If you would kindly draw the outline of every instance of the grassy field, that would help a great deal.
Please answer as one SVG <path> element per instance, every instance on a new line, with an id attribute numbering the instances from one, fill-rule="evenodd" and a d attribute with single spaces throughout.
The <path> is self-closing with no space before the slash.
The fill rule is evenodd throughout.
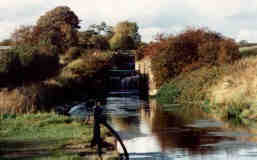
<path id="1" fill-rule="evenodd" d="M 17 160 L 15 159 L 23 160 L 49 160 L 72 160 L 91 159 L 95 159 L 97 156 L 96 148 L 90 148 L 89 143 L 92 137 L 92 125 L 87 125 L 80 123 L 80 122 L 69 117 L 57 115 L 53 113 L 39 113 L 35 114 L 27 114 L 18 116 L 14 115 L 1 115 L 0 120 L 0 160 Z M 107 130 L 104 130 L 102 137 L 109 142 L 106 143 L 106 147 L 103 152 L 108 153 L 107 159 L 114 159 L 118 155 L 113 151 L 114 147 L 111 143 L 112 138 L 108 134 Z"/>

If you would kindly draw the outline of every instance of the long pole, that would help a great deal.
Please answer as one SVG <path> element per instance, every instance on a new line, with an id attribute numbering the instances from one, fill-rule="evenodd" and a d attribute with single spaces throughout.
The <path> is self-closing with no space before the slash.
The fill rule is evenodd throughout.
<path id="1" fill-rule="evenodd" d="M 104 122 L 102 122 L 103 125 L 111 131 L 111 132 L 117 139 L 121 145 L 124 152 L 124 156 L 125 155 L 127 159 L 129 159 L 129 155 L 125 146 L 123 142 L 122 141 L 122 140 L 118 134 L 108 123 Z"/>

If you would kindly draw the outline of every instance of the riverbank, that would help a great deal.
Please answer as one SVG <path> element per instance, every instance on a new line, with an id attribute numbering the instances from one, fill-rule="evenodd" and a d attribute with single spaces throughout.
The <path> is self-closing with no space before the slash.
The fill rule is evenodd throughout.
<path id="1" fill-rule="evenodd" d="M 231 64 L 226 64 L 215 67 L 201 67 L 200 69 L 187 73 L 183 73 L 172 79 L 167 83 L 161 87 L 159 92 L 158 97 L 160 103 L 170 103 L 191 104 L 189 105 L 199 107 L 210 116 L 237 124 L 250 125 L 257 122 L 256 95 L 256 85 L 257 80 L 256 77 L 256 63 L 257 65 L 256 49 L 253 50 L 245 50 L 241 51 L 242 58 Z"/>
<path id="2" fill-rule="evenodd" d="M 44 160 L 48 159 L 59 160 L 70 160 L 91 159 L 97 158 L 97 152 L 96 148 L 90 148 L 90 141 L 92 138 L 93 130 L 92 125 L 87 125 L 83 124 L 76 120 L 70 117 L 65 116 L 57 115 L 53 113 L 36 113 L 38 114 L 11 115 L 1 115 L 0 120 L 0 155 L 0 159 L 6 160 L 23 159 Z M 104 153 L 104 159 L 114 159 L 118 157 L 118 154 L 115 150 L 115 145 L 114 140 L 107 131 L 106 129 L 102 129 L 102 136 L 105 142 Z"/>

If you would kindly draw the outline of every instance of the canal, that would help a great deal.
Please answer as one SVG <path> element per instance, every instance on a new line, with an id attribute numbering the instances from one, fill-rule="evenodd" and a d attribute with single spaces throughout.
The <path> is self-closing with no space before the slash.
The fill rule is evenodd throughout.
<path id="1" fill-rule="evenodd" d="M 141 160 L 225 160 L 255 160 L 257 157 L 257 135 L 250 133 L 248 129 L 237 129 L 232 127 L 225 123 L 211 119 L 205 118 L 200 111 L 190 109 L 190 106 L 162 106 L 157 104 L 155 99 L 151 99 L 147 101 L 139 99 L 139 96 L 135 95 L 135 89 L 131 92 L 111 92 L 107 98 L 106 109 L 109 116 L 109 121 L 114 128 L 119 132 L 130 155 L 130 159 Z M 118 145 L 118 151 L 122 152 L 121 146 Z"/>
<path id="2" fill-rule="evenodd" d="M 127 65 L 122 64 L 115 66 L 114 70 L 110 70 L 111 74 L 110 90 L 107 96 L 105 107 L 109 118 L 109 122 L 118 132 L 122 138 L 129 153 L 130 159 L 139 160 L 255 160 L 257 157 L 257 136 L 255 131 L 246 127 L 235 127 L 229 123 L 219 121 L 206 117 L 201 111 L 194 107 L 189 106 L 171 105 L 163 105 L 157 104 L 155 99 L 150 99 L 145 96 L 142 99 L 139 88 L 139 80 L 133 66 L 133 58 L 130 58 Z M 117 145 L 118 151 L 122 153 L 121 146 Z"/>

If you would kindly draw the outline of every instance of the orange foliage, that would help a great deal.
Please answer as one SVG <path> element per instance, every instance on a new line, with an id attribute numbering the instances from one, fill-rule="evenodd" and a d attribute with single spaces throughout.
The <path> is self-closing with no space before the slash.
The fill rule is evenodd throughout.
<path id="1" fill-rule="evenodd" d="M 193 28 L 188 28 L 183 32 L 175 36 L 171 35 L 167 36 L 159 35 L 156 42 L 152 42 L 149 44 L 144 46 L 137 50 L 137 54 L 139 58 L 147 56 L 152 56 L 152 69 L 154 73 L 157 84 L 159 86 L 165 82 L 170 78 L 174 77 L 182 72 L 188 72 L 199 68 L 202 66 L 209 66 L 218 65 L 226 63 L 230 63 L 239 58 L 240 58 L 239 53 L 238 47 L 235 41 L 231 39 L 227 38 L 216 32 L 208 30 L 207 28 L 201 28 L 197 29 Z"/>

